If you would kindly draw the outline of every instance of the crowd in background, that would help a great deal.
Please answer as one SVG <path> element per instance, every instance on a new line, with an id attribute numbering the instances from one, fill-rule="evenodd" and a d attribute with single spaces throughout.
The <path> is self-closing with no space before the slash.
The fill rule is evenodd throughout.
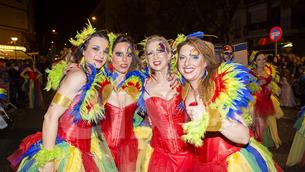
<path id="1" fill-rule="evenodd" d="M 43 87 L 46 81 L 45 69 L 49 67 L 50 63 L 46 60 L 40 60 L 34 65 L 32 60 L 19 60 L 1 59 L 0 62 L 0 87 L 6 89 L 8 92 L 9 101 L 18 107 L 21 106 L 25 106 L 21 103 L 26 103 L 29 97 L 28 96 L 28 89 L 29 85 L 27 81 L 29 79 L 22 77 L 21 73 L 27 68 L 33 68 L 33 65 L 36 69 L 42 73 L 42 75 L 39 79 Z"/>
<path id="2" fill-rule="evenodd" d="M 294 54 L 282 54 L 284 55 L 270 56 L 269 56 L 268 60 L 277 67 L 280 75 L 281 80 L 280 84 L 281 90 L 281 96 L 283 97 L 280 97 L 282 106 L 293 107 L 293 103 L 286 104 L 282 102 L 288 98 L 294 99 L 296 103 L 295 104 L 300 107 L 304 106 L 305 104 L 305 56 L 301 57 L 298 56 Z M 293 92 L 291 96 L 288 92 L 289 97 L 284 97 L 283 93 L 285 92 L 287 88 L 285 87 L 291 87 Z"/>
<path id="3" fill-rule="evenodd" d="M 305 88 L 304 90 L 305 82 L 305 56 L 301 57 L 294 54 L 279 54 L 276 56 L 268 55 L 268 61 L 277 67 L 281 79 L 280 86 L 282 89 L 282 93 L 280 97 L 281 105 L 285 107 L 301 107 L 305 105 Z M 10 101 L 16 106 L 20 106 L 21 100 L 27 100 L 28 98 L 26 90 L 27 90 L 27 83 L 25 79 L 20 75 L 23 70 L 28 67 L 31 67 L 33 63 L 32 60 L 16 60 L 0 59 L 0 83 L 1 87 L 8 89 Z M 42 73 L 41 82 L 43 88 L 45 84 L 46 80 L 46 75 L 45 70 L 51 66 L 51 62 L 45 58 L 41 58 L 35 63 L 35 68 Z M 70 49 L 64 48 L 60 53 L 59 60 L 66 56 Z M 286 93 L 286 89 L 292 90 L 292 94 L 288 93 L 288 97 Z M 287 98 L 291 101 L 287 103 Z"/>

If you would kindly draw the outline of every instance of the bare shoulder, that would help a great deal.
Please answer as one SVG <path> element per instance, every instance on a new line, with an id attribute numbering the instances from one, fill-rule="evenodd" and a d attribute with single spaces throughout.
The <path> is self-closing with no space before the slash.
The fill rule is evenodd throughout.
<path id="1" fill-rule="evenodd" d="M 66 74 L 66 75 L 62 82 L 61 83 L 61 87 L 60 85 L 59 91 L 64 92 L 66 92 L 66 90 L 74 92 L 75 91 L 79 91 L 85 84 L 87 80 L 86 75 L 81 69 L 76 70 L 70 71 Z"/>

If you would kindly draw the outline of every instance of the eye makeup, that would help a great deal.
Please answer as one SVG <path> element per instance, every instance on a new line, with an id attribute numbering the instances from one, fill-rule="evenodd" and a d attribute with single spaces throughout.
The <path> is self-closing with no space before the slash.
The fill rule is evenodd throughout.
<path id="1" fill-rule="evenodd" d="M 198 59 L 200 54 L 198 50 L 195 48 L 193 48 L 190 52 L 189 56 L 194 58 L 197 59 Z"/>
<path id="2" fill-rule="evenodd" d="M 165 45 L 164 44 L 160 42 L 158 45 L 157 50 L 159 52 L 165 52 Z"/>

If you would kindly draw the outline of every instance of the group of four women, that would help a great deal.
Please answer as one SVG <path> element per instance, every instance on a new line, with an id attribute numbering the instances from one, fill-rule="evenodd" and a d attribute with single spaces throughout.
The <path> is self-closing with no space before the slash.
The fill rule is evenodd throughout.
<path id="1" fill-rule="evenodd" d="M 172 47 L 164 37 L 154 35 L 147 38 L 144 42 L 143 58 L 147 66 L 146 70 L 133 70 L 139 66 L 136 47 L 132 40 L 125 34 L 114 35 L 96 31 L 90 24 L 70 42 L 77 48 L 73 55 L 73 61 L 79 65 L 66 70 L 66 62 L 58 63 L 49 74 L 52 87 L 57 91 L 45 115 L 42 132 L 31 135 L 24 139 L 18 150 L 8 158 L 12 165 L 22 171 L 165 171 L 282 171 L 271 158 L 270 152 L 252 138 L 246 122 L 243 118 L 244 114 L 240 109 L 246 108 L 251 96 L 248 86 L 249 71 L 241 65 L 230 63 L 217 64 L 215 57 L 213 44 L 195 37 L 179 35 Z M 149 136 L 147 128 L 143 127 L 142 133 L 137 131 L 133 124 L 135 115 L 143 117 L 142 125 L 146 122 L 150 125 L 152 133 L 151 141 L 143 143 L 150 147 L 140 154 L 142 144 L 140 140 Z"/>

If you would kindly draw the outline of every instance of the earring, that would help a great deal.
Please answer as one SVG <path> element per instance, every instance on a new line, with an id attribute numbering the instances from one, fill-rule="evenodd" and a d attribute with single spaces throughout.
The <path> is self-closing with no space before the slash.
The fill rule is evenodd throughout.
<path id="1" fill-rule="evenodd" d="M 202 77 L 202 81 L 203 80 L 208 76 L 208 72 L 206 68 Z"/>

